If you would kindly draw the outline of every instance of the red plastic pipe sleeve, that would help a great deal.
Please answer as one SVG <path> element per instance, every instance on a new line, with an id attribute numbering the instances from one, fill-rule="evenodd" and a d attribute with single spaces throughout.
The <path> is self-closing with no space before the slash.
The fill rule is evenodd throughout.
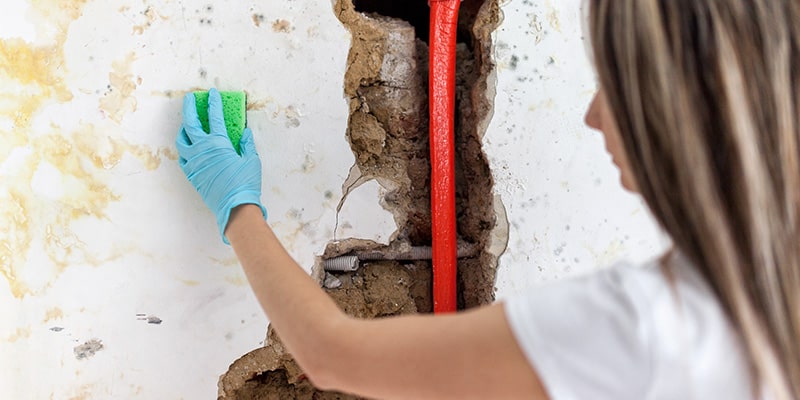
<path id="1" fill-rule="evenodd" d="M 456 43 L 458 14 L 461 0 L 428 0 L 431 9 L 430 20 L 430 60 L 429 83 L 430 123 L 431 177 L 433 290 L 434 313 L 455 312 L 457 307 L 456 298 L 456 271 L 457 255 L 455 199 L 455 151 L 454 144 Z"/>

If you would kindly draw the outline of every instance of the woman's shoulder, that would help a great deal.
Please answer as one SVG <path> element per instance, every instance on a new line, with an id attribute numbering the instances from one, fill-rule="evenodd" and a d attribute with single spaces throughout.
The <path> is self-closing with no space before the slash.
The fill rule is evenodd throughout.
<path id="1" fill-rule="evenodd" d="M 695 268 L 683 257 L 679 255 L 636 264 L 623 262 L 591 274 L 533 289 L 524 295 L 508 300 L 506 305 L 510 323 L 522 347 L 534 365 L 540 365 L 545 383 L 574 393 L 577 389 L 569 378 L 591 366 L 581 378 L 586 382 L 592 382 L 582 394 L 589 394 L 601 387 L 604 395 L 594 398 L 712 398 L 745 399 L 750 387 L 746 360 L 743 355 L 736 330 L 729 321 L 710 287 Z M 614 385 L 620 374 L 629 376 L 624 386 Z M 549 353 L 557 348 L 559 355 Z"/>
<path id="2" fill-rule="evenodd" d="M 687 388 L 695 398 L 753 398 L 747 393 L 752 393 L 748 364 L 741 339 L 710 284 L 699 270 L 681 253 L 674 252 L 639 265 L 624 263 L 602 272 L 598 278 L 619 283 L 619 290 L 623 291 L 636 306 L 640 329 L 647 333 L 643 335 L 653 357 L 654 391 L 661 393 L 668 392 L 675 381 L 691 383 Z"/>

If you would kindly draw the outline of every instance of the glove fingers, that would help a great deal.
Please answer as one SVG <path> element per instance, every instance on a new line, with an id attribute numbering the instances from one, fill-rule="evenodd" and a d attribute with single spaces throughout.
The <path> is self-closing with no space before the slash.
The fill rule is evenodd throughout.
<path id="1" fill-rule="evenodd" d="M 194 143 L 202 139 L 206 134 L 203 129 L 197 113 L 195 97 L 193 93 L 187 93 L 184 97 L 182 114 L 183 112 L 183 120 L 182 131 L 185 131 L 190 143 Z"/>
<path id="2" fill-rule="evenodd" d="M 182 127 L 178 134 L 176 138 L 175 144 L 179 154 L 180 158 L 185 159 L 189 159 L 195 156 L 196 152 L 193 146 L 190 138 L 185 127 Z"/>
<path id="3" fill-rule="evenodd" d="M 240 143 L 242 150 L 242 155 L 250 155 L 259 156 L 256 149 L 252 132 L 250 128 L 246 128 L 243 133 Z"/>
<path id="4" fill-rule="evenodd" d="M 257 204 L 266 216 L 265 208 L 260 204 L 261 186 L 261 164 L 255 145 L 252 131 L 248 129 L 243 130 L 241 142 L 241 156 L 236 154 L 227 135 L 224 119 L 221 95 L 216 89 L 209 90 L 209 119 L 210 135 L 203 131 L 197 114 L 195 97 L 192 93 L 184 97 L 183 114 L 183 124 L 175 140 L 179 156 L 178 163 L 189 181 L 195 188 L 209 208 L 216 214 L 218 226 L 225 242 L 224 231 L 232 208 L 239 204 Z"/>
<path id="5" fill-rule="evenodd" d="M 209 108 L 208 112 L 209 116 L 209 123 L 210 133 L 213 135 L 220 135 L 227 136 L 227 129 L 225 124 L 223 106 L 221 96 L 218 90 L 214 88 L 209 90 Z"/>

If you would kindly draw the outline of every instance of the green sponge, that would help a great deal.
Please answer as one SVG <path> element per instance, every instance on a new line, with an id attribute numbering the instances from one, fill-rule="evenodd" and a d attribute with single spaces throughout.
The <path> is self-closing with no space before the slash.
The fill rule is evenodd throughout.
<path id="1" fill-rule="evenodd" d="M 241 154 L 240 149 L 240 142 L 244 130 L 246 126 L 246 94 L 243 92 L 220 92 L 223 108 L 223 113 L 228 136 L 236 151 Z M 197 113 L 203 128 L 206 133 L 210 133 L 208 111 L 208 103 L 209 93 L 205 91 L 194 92 L 196 103 Z"/>

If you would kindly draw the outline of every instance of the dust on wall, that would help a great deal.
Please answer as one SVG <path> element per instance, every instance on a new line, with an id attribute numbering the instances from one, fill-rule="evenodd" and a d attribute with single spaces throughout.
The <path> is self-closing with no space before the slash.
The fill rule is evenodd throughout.
<path id="1" fill-rule="evenodd" d="M 344 186 L 344 195 L 368 180 L 377 180 L 387 191 L 381 204 L 393 214 L 398 229 L 388 246 L 358 239 L 336 240 L 327 246 L 323 259 L 362 250 L 380 250 L 390 254 L 409 247 L 431 245 L 430 200 L 430 168 L 428 138 L 428 7 L 426 1 L 418 0 L 414 4 L 369 0 L 339 0 L 333 5 L 336 16 L 352 34 L 352 45 L 348 59 L 344 91 L 350 103 L 347 138 L 357 160 Z M 498 0 L 464 0 L 461 5 L 457 51 L 456 136 L 456 206 L 459 242 L 481 250 L 458 261 L 458 303 L 461 310 L 493 302 L 498 251 L 493 246 L 492 234 L 505 220 L 497 221 L 492 186 L 492 175 L 481 147 L 482 137 L 492 113 L 494 64 L 491 58 L 491 34 L 501 21 Z M 347 314 L 361 318 L 432 312 L 430 261 L 365 263 L 356 272 L 338 273 L 316 272 L 326 291 Z M 322 392 L 312 387 L 270 326 L 265 347 L 256 350 L 235 361 L 219 381 L 219 399 L 355 399 L 349 395 Z"/>

